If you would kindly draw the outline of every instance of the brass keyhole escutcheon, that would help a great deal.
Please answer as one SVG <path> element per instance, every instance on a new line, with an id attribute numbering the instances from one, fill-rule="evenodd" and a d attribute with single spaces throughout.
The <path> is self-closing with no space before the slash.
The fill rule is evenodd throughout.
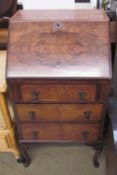
<path id="1" fill-rule="evenodd" d="M 57 31 L 61 29 L 62 29 L 63 25 L 61 22 L 58 22 L 54 23 L 54 30 Z"/>

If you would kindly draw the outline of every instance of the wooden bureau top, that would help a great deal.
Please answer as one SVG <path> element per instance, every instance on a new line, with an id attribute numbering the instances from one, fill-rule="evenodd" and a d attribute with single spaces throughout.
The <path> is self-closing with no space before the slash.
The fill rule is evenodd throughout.
<path id="1" fill-rule="evenodd" d="M 84 79 L 88 78 L 110 79 L 111 77 L 110 45 L 109 32 L 109 23 L 108 18 L 102 10 L 45 10 L 41 11 L 19 11 L 11 18 L 10 22 L 9 33 L 8 56 L 8 61 L 7 78 L 73 78 Z"/>
<path id="2" fill-rule="evenodd" d="M 47 21 L 60 20 L 67 21 L 65 20 L 72 21 L 107 21 L 109 20 L 106 14 L 103 10 L 98 10 L 94 9 L 96 10 L 27 10 L 21 11 L 23 10 L 18 11 L 12 18 L 11 21 L 21 22 L 32 21 Z"/>

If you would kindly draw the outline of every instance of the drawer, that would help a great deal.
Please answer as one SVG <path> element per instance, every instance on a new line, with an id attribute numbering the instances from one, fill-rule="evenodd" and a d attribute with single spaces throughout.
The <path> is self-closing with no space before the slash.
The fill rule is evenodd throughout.
<path id="1" fill-rule="evenodd" d="M 21 85 L 20 87 L 21 93 L 21 97 L 23 101 L 30 102 L 47 101 L 77 101 L 83 103 L 81 102 L 90 101 L 95 101 L 96 99 L 96 85 L 31 85 L 27 84 L 29 85 Z M 19 93 L 19 92 L 20 91 L 16 92 Z"/>
<path id="2" fill-rule="evenodd" d="M 22 140 L 29 141 L 29 140 L 33 142 L 34 141 L 74 141 L 89 142 L 93 142 L 98 140 L 99 135 L 100 125 L 98 124 L 22 124 L 21 127 L 22 139 L 21 137 L 20 141 Z"/>
<path id="3" fill-rule="evenodd" d="M 18 115 L 19 120 L 24 122 L 25 121 L 39 122 L 58 121 L 60 122 L 65 121 L 81 121 L 85 122 L 90 121 L 100 121 L 102 116 L 103 106 L 103 104 L 17 104 L 16 107 L 17 117 Z"/>

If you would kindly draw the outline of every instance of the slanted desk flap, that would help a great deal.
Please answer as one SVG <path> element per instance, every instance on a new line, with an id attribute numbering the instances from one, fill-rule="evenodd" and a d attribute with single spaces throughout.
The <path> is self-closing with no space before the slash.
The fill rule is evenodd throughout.
<path id="1" fill-rule="evenodd" d="M 111 79 L 110 49 L 109 28 L 109 22 L 108 18 L 105 13 L 101 10 L 40 10 L 38 11 L 20 11 L 16 13 L 14 17 L 10 19 L 9 37 L 8 52 L 8 61 L 7 78 L 72 78 L 78 78 L 87 79 L 91 78 L 104 79 Z"/>

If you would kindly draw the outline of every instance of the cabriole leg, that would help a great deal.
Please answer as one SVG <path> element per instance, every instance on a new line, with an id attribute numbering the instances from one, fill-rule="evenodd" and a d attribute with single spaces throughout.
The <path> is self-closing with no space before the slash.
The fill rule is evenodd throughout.
<path id="1" fill-rule="evenodd" d="M 100 166 L 99 161 L 98 160 L 100 155 L 103 151 L 103 143 L 97 143 L 97 144 L 93 146 L 93 149 L 96 151 L 94 155 L 93 160 L 94 167 L 96 167 L 96 168 Z"/>
<path id="2" fill-rule="evenodd" d="M 27 151 L 26 145 L 22 144 L 20 144 L 21 156 L 20 155 L 19 159 L 17 159 L 18 164 L 19 163 L 23 163 L 24 167 L 28 167 L 30 165 L 30 161 L 31 161 Z"/>

